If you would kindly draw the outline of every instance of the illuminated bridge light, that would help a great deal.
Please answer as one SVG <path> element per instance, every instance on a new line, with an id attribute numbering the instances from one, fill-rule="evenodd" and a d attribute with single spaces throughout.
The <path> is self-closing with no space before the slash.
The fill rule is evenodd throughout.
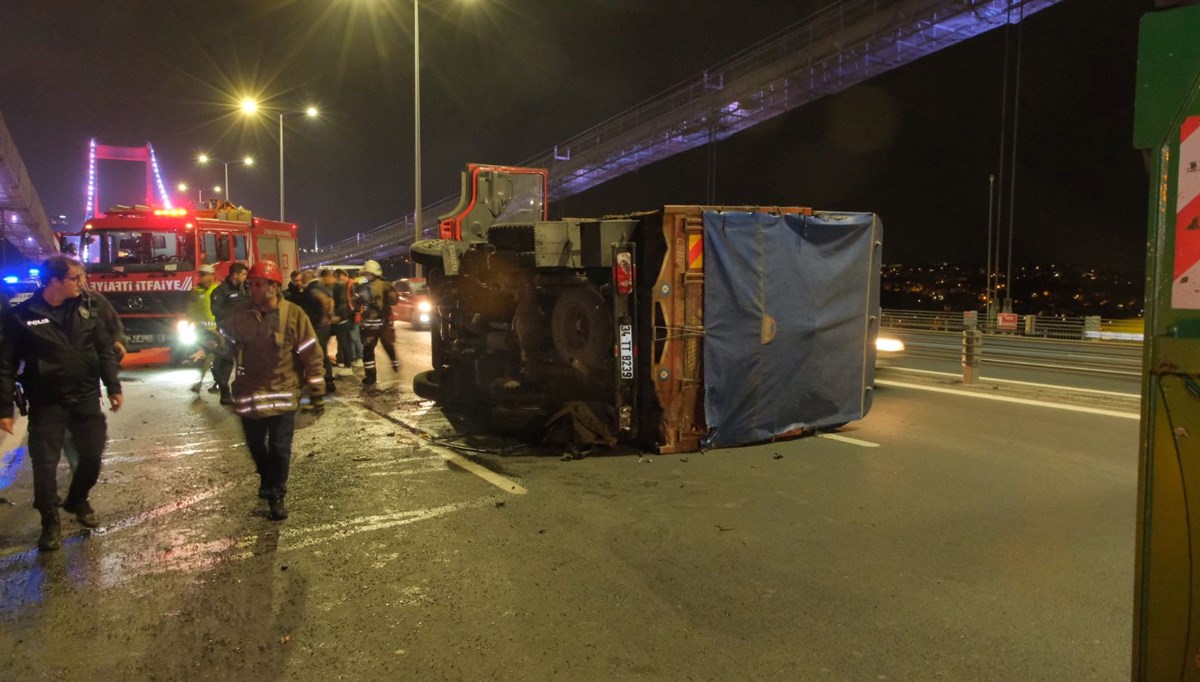
<path id="1" fill-rule="evenodd" d="M 165 208 L 171 209 L 172 205 L 166 190 L 159 168 L 154 150 L 152 145 L 147 142 L 147 147 L 149 151 L 150 160 L 156 185 L 161 197 L 162 203 Z"/>

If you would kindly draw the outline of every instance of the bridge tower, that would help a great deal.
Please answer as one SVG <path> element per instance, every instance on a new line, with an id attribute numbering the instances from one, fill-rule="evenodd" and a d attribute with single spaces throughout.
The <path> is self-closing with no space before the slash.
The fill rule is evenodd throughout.
<path id="1" fill-rule="evenodd" d="M 103 215 L 100 209 L 99 202 L 97 160 L 133 161 L 145 164 L 146 177 L 144 205 L 153 206 L 154 189 L 158 190 L 161 201 L 160 207 L 173 208 L 163 182 L 152 145 L 148 142 L 142 147 L 121 146 L 98 144 L 94 138 L 90 141 L 89 154 L 87 196 L 85 216 L 98 217 Z"/>

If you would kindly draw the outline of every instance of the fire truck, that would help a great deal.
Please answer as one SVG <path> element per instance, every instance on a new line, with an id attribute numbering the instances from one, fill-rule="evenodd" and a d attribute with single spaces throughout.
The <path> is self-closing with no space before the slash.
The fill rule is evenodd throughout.
<path id="1" fill-rule="evenodd" d="M 871 407 L 878 317 L 882 223 L 873 213 L 826 212 L 798 206 L 662 206 L 653 210 L 591 218 L 549 220 L 547 170 L 470 164 L 464 174 L 459 204 L 439 219 L 439 239 L 420 240 L 411 247 L 414 260 L 424 266 L 433 304 L 430 369 L 414 377 L 414 393 L 448 407 L 480 414 L 500 430 L 539 434 L 574 450 L 628 443 L 651 447 L 663 454 L 764 441 L 809 430 L 831 429 L 864 416 Z"/>
<path id="2" fill-rule="evenodd" d="M 172 347 L 176 360 L 184 356 L 195 342 L 194 331 L 185 318 L 190 293 L 199 280 L 199 266 L 213 265 L 218 282 L 228 275 L 230 266 L 237 261 L 249 265 L 260 260 L 274 260 L 285 273 L 298 267 L 296 224 L 254 217 L 250 211 L 225 202 L 198 208 L 153 208 L 145 205 L 116 206 L 86 222 L 79 239 L 78 254 L 85 265 L 90 288 L 108 297 L 125 325 L 129 352 L 155 347 Z"/>

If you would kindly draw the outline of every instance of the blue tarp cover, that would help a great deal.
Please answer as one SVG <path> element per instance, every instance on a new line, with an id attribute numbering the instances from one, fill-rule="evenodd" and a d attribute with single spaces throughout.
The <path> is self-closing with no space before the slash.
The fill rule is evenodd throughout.
<path id="1" fill-rule="evenodd" d="M 819 213 L 812 216 L 750 212 L 705 211 L 704 218 L 704 361 L 705 417 L 709 427 L 708 448 L 764 441 L 795 429 L 832 426 L 863 418 L 870 408 L 870 386 L 873 381 L 879 295 L 881 223 L 871 213 Z"/>

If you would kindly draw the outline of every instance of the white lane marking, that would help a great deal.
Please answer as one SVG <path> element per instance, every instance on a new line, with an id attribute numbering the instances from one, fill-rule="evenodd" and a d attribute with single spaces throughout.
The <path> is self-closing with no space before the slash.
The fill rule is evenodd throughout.
<path id="1" fill-rule="evenodd" d="M 1140 414 L 1099 408 L 1047 402 L 1012 397 L 991 395 L 984 393 L 923 385 L 887 380 L 876 379 L 875 384 L 906 388 L 1005 402 L 1093 414 L 1136 420 L 1140 420 Z"/>
<path id="2" fill-rule="evenodd" d="M 817 435 L 819 437 L 846 443 L 862 447 L 872 448 L 879 447 L 878 443 L 867 441 L 849 437 L 834 433 L 823 433 Z"/>
<path id="3" fill-rule="evenodd" d="M 454 451 L 434 444 L 410 434 L 401 434 L 402 437 L 417 446 L 431 451 L 456 466 L 475 475 L 506 492 L 516 495 L 523 495 L 528 493 L 527 489 L 508 479 L 482 466 Z"/>
<path id="4" fill-rule="evenodd" d="M 1140 398 L 1142 394 L 1073 387 L 1058 385 L 987 377 L 989 378 L 981 378 L 981 382 L 1002 383 L 1075 392 L 1130 398 Z M 962 379 L 961 373 L 905 368 L 887 368 L 901 372 L 939 376 L 955 379 Z"/>

